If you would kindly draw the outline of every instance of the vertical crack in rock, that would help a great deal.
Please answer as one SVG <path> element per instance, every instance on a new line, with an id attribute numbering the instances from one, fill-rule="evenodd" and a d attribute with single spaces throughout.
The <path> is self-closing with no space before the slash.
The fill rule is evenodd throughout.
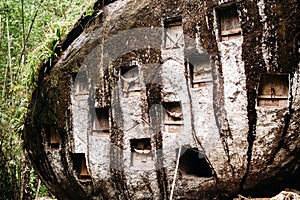
<path id="1" fill-rule="evenodd" d="M 162 110 L 162 106 L 155 106 L 155 109 L 151 109 L 149 114 L 150 118 L 150 123 L 152 131 L 154 135 L 155 150 L 156 156 L 156 160 L 155 164 L 156 170 L 157 180 L 161 196 L 160 199 L 168 199 L 168 186 L 167 175 L 163 166 L 163 154 L 162 147 L 163 144 L 161 128 Z M 162 88 L 161 81 L 161 75 L 160 77 L 161 72 L 160 65 L 156 66 L 151 66 L 149 65 L 147 69 L 148 71 L 144 74 L 151 77 L 145 77 L 145 80 L 147 80 L 146 88 L 146 92 L 148 104 L 148 109 L 150 109 L 152 105 L 161 105 L 161 98 L 162 100 L 161 93 Z"/>
<path id="2" fill-rule="evenodd" d="M 252 155 L 252 150 L 256 135 L 256 126 L 257 116 L 255 108 L 255 99 L 253 103 L 251 100 L 252 98 L 256 96 L 256 92 L 252 90 L 253 91 L 249 91 L 248 89 L 247 93 L 248 99 L 248 104 L 247 108 L 248 112 L 248 123 L 249 127 L 247 139 L 248 143 L 247 156 L 247 162 L 246 171 L 244 175 L 241 180 L 240 185 L 240 190 L 242 190 L 246 181 L 249 171 L 251 163 Z"/>
<path id="3" fill-rule="evenodd" d="M 162 133 L 160 129 L 161 123 L 161 117 L 162 109 L 161 107 L 157 107 L 152 111 L 156 113 L 149 113 L 152 118 L 151 123 L 152 121 L 151 125 L 155 134 L 154 139 L 156 147 L 155 146 L 156 154 L 156 160 L 157 158 L 155 165 L 156 169 L 157 179 L 160 191 L 161 197 L 161 199 L 168 199 L 168 183 L 165 170 L 163 166 L 163 153 L 162 149 L 163 145 Z M 152 86 L 157 87 L 157 85 L 152 85 L 151 87 L 153 90 Z M 149 106 L 150 104 L 155 102 L 153 102 L 149 102 Z M 153 91 L 149 93 L 152 94 Z"/>
<path id="4" fill-rule="evenodd" d="M 126 183 L 126 177 L 124 173 L 123 153 L 124 147 L 124 133 L 122 129 L 121 131 L 121 127 L 123 127 L 123 114 L 120 103 L 119 90 L 113 90 L 114 85 L 112 80 L 109 85 L 108 89 L 110 94 L 114 93 L 113 96 L 114 96 L 113 109 L 114 115 L 116 119 L 111 118 L 112 126 L 112 132 L 110 138 L 111 143 L 110 146 L 110 168 L 111 178 L 119 194 L 117 195 L 123 199 L 131 199 L 127 184 Z M 108 70 L 104 73 L 109 73 Z"/>
<path id="5" fill-rule="evenodd" d="M 246 181 L 250 168 L 252 156 L 252 150 L 253 146 L 256 136 L 256 125 L 257 121 L 256 104 L 256 95 L 257 85 L 259 81 L 260 75 L 264 69 L 264 65 L 263 58 L 260 46 L 261 46 L 262 34 L 262 24 L 260 23 L 260 19 L 258 7 L 256 2 L 239 2 L 240 10 L 246 12 L 240 12 L 241 22 L 241 27 L 243 31 L 242 57 L 245 64 L 246 85 L 247 95 L 247 99 L 248 103 L 247 108 L 248 125 L 249 127 L 247 139 L 248 143 L 247 156 L 247 162 L 245 174 L 243 176 L 240 183 L 240 190 L 243 190 L 244 185 Z"/>
<path id="6" fill-rule="evenodd" d="M 125 200 L 130 199 L 131 199 L 130 196 L 127 186 L 126 182 L 126 178 L 124 174 L 123 157 L 123 150 L 122 146 L 116 145 L 116 144 L 112 142 L 110 148 L 110 170 L 112 182 L 114 183 L 115 188 L 118 192 L 117 193 L 118 198 L 125 199 Z M 116 135 L 120 134 L 121 130 L 114 130 Z"/>
<path id="7" fill-rule="evenodd" d="M 117 194 L 118 199 L 124 200 L 128 200 L 133 199 L 130 196 L 127 186 L 125 182 L 126 178 L 124 174 L 124 171 L 119 170 L 115 169 L 110 169 L 111 175 L 112 173 L 111 178 L 112 180 L 115 185 L 116 188 L 119 193 L 118 196 Z"/>
<path id="8" fill-rule="evenodd" d="M 108 190 L 108 185 L 106 181 L 102 181 L 98 182 L 94 185 L 96 185 L 100 188 L 95 189 L 94 187 L 91 195 L 91 196 L 96 197 L 94 196 L 101 197 L 101 200 L 106 200 L 110 199 L 110 193 L 109 195 L 107 188 Z M 102 196 L 99 196 L 100 195 Z"/>
<path id="9" fill-rule="evenodd" d="M 163 159 L 162 150 L 160 150 L 156 152 L 156 155 L 157 159 L 155 164 L 157 177 L 158 184 L 161 196 L 161 199 L 168 199 L 168 186 L 167 175 L 163 166 Z M 162 139 L 158 137 L 157 136 L 155 141 L 158 146 L 156 147 L 158 148 L 163 146 L 161 145 L 160 147 L 159 144 L 160 144 Z M 161 134 L 162 133 L 158 134 L 161 135 Z"/>
<path id="10" fill-rule="evenodd" d="M 149 190 L 150 194 L 152 194 L 152 196 L 154 196 L 154 192 L 151 187 L 151 184 L 147 176 L 145 176 L 141 175 L 143 181 L 148 190 Z"/>
<path id="11" fill-rule="evenodd" d="M 111 161 L 110 159 L 111 166 L 110 168 L 111 178 L 118 192 L 118 196 L 123 198 L 120 199 L 131 199 L 130 196 L 126 182 L 126 178 L 124 174 L 124 167 L 122 162 L 123 160 L 123 151 L 121 148 L 114 146 L 116 145 L 112 143 L 111 146 Z"/>
<path id="12" fill-rule="evenodd" d="M 233 177 L 235 173 L 233 165 L 231 163 L 229 148 L 228 144 L 227 139 L 232 139 L 231 131 L 230 130 L 227 117 L 226 112 L 224 109 L 224 80 L 222 74 L 222 67 L 218 57 L 214 57 L 214 58 L 216 65 L 213 65 L 212 69 L 213 81 L 213 104 L 214 114 L 216 121 L 217 126 L 219 131 L 225 153 L 227 157 L 227 161 L 230 167 L 232 174 Z M 217 68 L 216 66 L 218 66 L 218 70 Z"/>

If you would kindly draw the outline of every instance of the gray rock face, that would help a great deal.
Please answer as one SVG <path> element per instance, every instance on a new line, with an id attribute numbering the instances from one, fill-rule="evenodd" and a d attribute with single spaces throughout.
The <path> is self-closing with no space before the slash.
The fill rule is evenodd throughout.
<path id="1" fill-rule="evenodd" d="M 37 88 L 34 93 L 25 124 L 24 138 L 29 155 L 42 180 L 59 199 L 229 199 L 238 194 L 257 196 L 273 195 L 287 187 L 299 187 L 299 157 L 300 153 L 299 126 L 300 103 L 299 70 L 299 5 L 293 1 L 277 2 L 269 0 L 254 1 L 151 1 L 119 0 L 114 2 L 96 2 L 95 11 L 83 31 L 66 49 L 54 65 L 42 67 Z M 77 33 L 78 25 L 69 33 Z M 71 41 L 75 36 L 69 35 L 66 41 Z"/>

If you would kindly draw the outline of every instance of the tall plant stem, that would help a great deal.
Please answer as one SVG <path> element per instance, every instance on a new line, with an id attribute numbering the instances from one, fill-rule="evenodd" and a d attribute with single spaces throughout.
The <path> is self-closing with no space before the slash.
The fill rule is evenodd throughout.
<path id="1" fill-rule="evenodd" d="M 11 53 L 11 41 L 9 29 L 9 25 L 8 16 L 6 16 L 6 27 L 7 33 L 6 31 L 7 35 L 7 51 L 8 49 L 7 67 L 5 71 L 4 80 L 4 85 L 2 93 L 2 99 L 4 102 L 5 98 L 6 88 L 7 76 L 8 70 L 9 68 L 10 76 L 10 85 L 11 89 L 13 85 L 12 68 Z"/>
<path id="2" fill-rule="evenodd" d="M 15 76 L 19 73 L 21 66 L 21 62 L 23 58 L 24 60 L 24 57 L 26 49 L 26 45 L 31 33 L 33 26 L 35 22 L 35 20 L 38 14 L 38 12 L 40 9 L 41 4 L 42 6 L 43 0 L 41 0 L 39 4 L 34 13 L 34 15 L 31 21 L 31 23 L 28 30 L 26 37 L 25 36 L 25 24 L 23 25 L 24 27 L 23 37 L 23 41 L 24 45 L 22 46 L 22 50 L 20 55 L 19 62 L 18 61 L 19 65 L 18 68 L 15 74 Z M 23 0 L 22 1 L 22 18 L 24 18 L 23 1 Z"/>

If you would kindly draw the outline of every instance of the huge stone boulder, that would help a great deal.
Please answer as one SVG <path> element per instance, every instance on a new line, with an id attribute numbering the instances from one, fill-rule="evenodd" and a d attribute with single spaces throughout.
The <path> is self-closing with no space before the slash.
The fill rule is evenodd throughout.
<path id="1" fill-rule="evenodd" d="M 93 14 L 79 20 L 57 51 L 61 53 L 52 65 L 45 64 L 41 67 L 37 87 L 33 94 L 25 124 L 24 138 L 29 157 L 42 180 L 58 199 L 170 199 L 230 199 L 238 194 L 256 196 L 273 196 L 286 187 L 299 188 L 299 158 L 300 154 L 299 123 L 300 108 L 299 69 L 299 5 L 296 1 L 252 0 L 237 1 L 197 0 L 178 1 L 162 0 L 117 0 L 119 1 L 96 1 Z"/>

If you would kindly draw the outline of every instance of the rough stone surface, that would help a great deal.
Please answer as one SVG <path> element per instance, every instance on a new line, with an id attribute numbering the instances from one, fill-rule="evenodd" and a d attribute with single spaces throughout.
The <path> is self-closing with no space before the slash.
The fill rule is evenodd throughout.
<path id="1" fill-rule="evenodd" d="M 286 187 L 299 188 L 299 157 L 300 153 L 299 122 L 300 109 L 299 66 L 300 27 L 298 22 L 299 16 L 299 2 L 291 0 L 285 1 L 263 0 L 223 1 L 180 1 L 118 0 L 95 2 L 95 12 L 88 21 L 84 18 L 84 30 L 79 30 L 78 22 L 65 41 L 62 54 L 53 66 L 41 66 L 38 85 L 33 94 L 25 124 L 24 139 L 30 157 L 42 180 L 58 199 L 170 199 L 179 149 L 194 148 L 199 158 L 203 158 L 213 174 L 206 176 L 198 176 L 186 173 L 183 164 L 179 167 L 173 194 L 175 199 L 230 199 L 238 194 L 256 196 L 273 196 Z M 258 98 L 262 98 L 259 90 L 262 86 L 261 76 L 268 74 L 288 76 L 288 93 L 284 99 L 285 103 L 283 107 L 264 107 L 258 105 Z M 223 37 L 218 13 L 229 6 L 237 9 L 240 33 Z M 172 19 L 182 21 L 184 45 L 177 48 L 165 48 L 165 41 L 168 36 L 167 23 L 173 23 Z M 97 115 L 95 108 L 109 108 L 109 132 L 95 131 L 95 119 Z M 194 83 L 192 68 L 197 65 L 197 59 L 211 61 L 203 69 L 206 77 L 198 85 Z M 139 74 L 131 76 L 138 82 L 134 91 L 129 91 L 122 77 L 125 69 L 135 66 Z M 85 82 L 88 88 L 84 94 L 78 94 L 79 80 L 74 74 L 80 71 L 86 73 L 87 78 Z M 167 122 L 166 117 L 171 113 L 167 106 L 180 105 L 176 112 L 183 115 L 173 122 Z M 51 145 L 51 134 L 46 131 L 49 126 L 54 127 L 59 134 L 59 146 Z M 144 143 L 144 154 L 138 154 L 134 141 L 139 141 L 149 138 L 149 144 Z M 82 163 L 77 161 L 82 154 L 88 175 L 84 180 L 81 175 Z M 179 37 L 181 28 L 177 28 L 179 34 L 170 37 Z M 273 102 L 271 93 L 268 104 Z M 194 167 L 195 161 L 187 167 Z M 180 163 L 184 162 L 181 156 Z"/>

